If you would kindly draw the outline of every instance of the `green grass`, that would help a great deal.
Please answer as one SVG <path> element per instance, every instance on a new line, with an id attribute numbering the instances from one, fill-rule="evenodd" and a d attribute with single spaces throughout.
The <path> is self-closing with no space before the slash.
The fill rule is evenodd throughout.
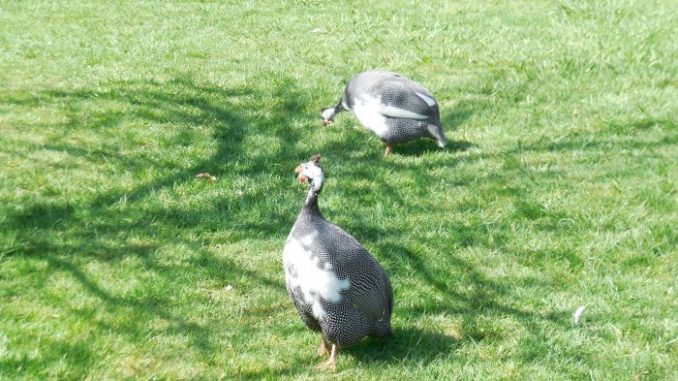
<path id="1" fill-rule="evenodd" d="M 678 380 L 678 259 L 677 254 L 678 116 L 678 4 L 674 1 L 383 1 L 364 7 L 361 2 L 0 1 L 0 379 L 59 380 L 179 379 L 504 380 Z M 395 288 L 394 337 L 388 341 L 368 340 L 341 353 L 336 374 L 314 371 L 319 336 L 304 327 L 286 293 L 281 265 L 282 246 L 305 197 L 305 189 L 294 181 L 294 167 L 314 153 L 321 153 L 328 178 L 320 202 L 326 217 L 353 233 L 387 269 Z M 437 96 L 451 148 L 439 151 L 430 140 L 397 147 L 394 155 L 382 159 L 383 145 L 346 114 L 330 127 L 320 128 L 319 109 L 336 102 L 348 77 L 367 68 L 388 68 L 423 82 Z M 572 315 L 579 305 L 588 306 L 580 324 L 572 324 Z M 193 177 L 205 171 L 219 178 L 214 184 Z"/>

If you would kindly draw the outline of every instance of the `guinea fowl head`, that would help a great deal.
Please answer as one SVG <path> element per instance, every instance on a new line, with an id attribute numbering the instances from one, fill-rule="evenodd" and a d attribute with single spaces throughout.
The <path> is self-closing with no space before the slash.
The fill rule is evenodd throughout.
<path id="1" fill-rule="evenodd" d="M 323 125 L 327 125 L 331 123 L 332 123 L 333 119 L 336 114 L 336 112 L 335 107 L 329 107 L 322 110 L 321 111 L 321 115 L 323 119 Z"/>
<path id="2" fill-rule="evenodd" d="M 299 183 L 310 182 L 311 184 L 306 200 L 305 205 L 312 208 L 314 210 L 319 213 L 317 206 L 317 198 L 323 187 L 323 172 L 321 168 L 318 164 L 320 160 L 320 155 L 313 155 L 309 161 L 298 165 L 295 171 L 298 175 Z"/>
<path id="3" fill-rule="evenodd" d="M 344 109 L 342 102 L 341 101 L 335 106 L 333 106 L 325 108 L 321 110 L 321 114 L 323 121 L 323 125 L 325 126 L 333 122 L 334 117 L 340 112 Z"/>
<path id="4" fill-rule="evenodd" d="M 320 155 L 313 155 L 309 161 L 301 164 L 296 167 L 295 171 L 298 175 L 297 178 L 300 183 L 310 182 L 313 188 L 319 188 L 322 186 L 323 178 L 323 172 L 319 164 L 321 157 Z"/>

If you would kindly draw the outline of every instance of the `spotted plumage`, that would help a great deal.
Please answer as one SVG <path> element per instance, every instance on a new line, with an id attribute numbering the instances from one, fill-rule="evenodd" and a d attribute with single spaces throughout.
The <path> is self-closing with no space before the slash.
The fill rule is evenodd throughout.
<path id="1" fill-rule="evenodd" d="M 334 368 L 337 350 L 354 344 L 366 336 L 386 336 L 391 335 L 392 289 L 385 271 L 366 249 L 349 234 L 323 217 L 318 206 L 317 199 L 323 185 L 323 172 L 318 164 L 319 156 L 315 156 L 312 160 L 297 167 L 298 177 L 301 182 L 310 181 L 311 185 L 307 198 L 286 242 L 283 252 L 283 264 L 288 292 L 302 319 L 308 327 L 322 333 L 321 350 L 326 350 L 331 343 L 330 359 L 323 365 Z"/>
<path id="2" fill-rule="evenodd" d="M 372 70 L 360 73 L 352 78 L 346 86 L 340 102 L 335 106 L 327 108 L 322 111 L 323 123 L 328 124 L 333 121 L 336 114 L 344 110 L 348 110 L 352 112 L 363 126 L 377 135 L 381 140 L 387 144 L 385 155 L 390 154 L 393 144 L 402 143 L 421 137 L 428 137 L 434 139 L 440 147 L 445 147 L 447 140 L 441 127 L 438 103 L 434 96 L 420 84 L 392 72 Z"/>

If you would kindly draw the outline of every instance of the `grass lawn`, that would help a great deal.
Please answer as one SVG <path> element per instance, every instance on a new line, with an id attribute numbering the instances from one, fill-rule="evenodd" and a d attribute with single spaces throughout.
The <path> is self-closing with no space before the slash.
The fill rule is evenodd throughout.
<path id="1" fill-rule="evenodd" d="M 0 380 L 229 380 L 240 379 L 433 380 L 678 380 L 678 4 L 674 1 L 467 1 L 321 1 L 0 1 Z M 287 295 L 282 268 L 282 247 L 305 197 L 306 188 L 295 182 L 294 167 L 316 152 L 322 154 L 327 181 L 319 202 L 326 217 L 354 235 L 385 267 L 395 288 L 394 337 L 388 340 L 369 339 L 340 353 L 336 374 L 314 370 L 319 335 L 305 328 Z M 347 80 L 358 71 L 384 67 L 420 81 L 437 96 L 450 146 L 441 151 L 428 139 L 397 147 L 392 155 L 383 159 L 383 144 L 345 113 L 330 127 L 321 127 L 319 109 L 336 103 Z M 216 176 L 216 183 L 194 177 L 203 171 Z M 587 306 L 578 324 L 572 322 L 577 307 Z"/>

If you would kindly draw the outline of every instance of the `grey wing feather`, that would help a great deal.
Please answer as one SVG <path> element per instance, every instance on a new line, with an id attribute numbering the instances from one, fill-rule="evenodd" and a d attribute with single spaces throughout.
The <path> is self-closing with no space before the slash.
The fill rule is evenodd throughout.
<path id="1" fill-rule="evenodd" d="M 380 320 L 390 308 L 391 288 L 386 273 L 367 250 L 349 234 L 339 227 L 333 224 L 328 225 L 333 232 L 332 236 L 337 238 L 337 248 L 340 253 L 335 264 L 337 273 L 350 274 L 350 288 L 346 291 L 345 295 L 353 306 L 361 311 L 374 321 Z"/>
<path id="2" fill-rule="evenodd" d="M 382 269 L 374 265 L 370 272 L 374 275 L 380 275 L 370 280 L 364 279 L 352 279 L 352 285 L 351 292 L 348 297 L 352 305 L 364 313 L 373 321 L 381 320 L 387 313 L 390 308 L 391 287 Z"/>
<path id="3" fill-rule="evenodd" d="M 370 92 L 375 96 L 380 96 L 382 103 L 395 109 L 404 110 L 420 115 L 425 118 L 410 118 L 413 119 L 423 119 L 437 115 L 438 106 L 433 95 L 425 89 L 412 81 L 407 81 L 399 77 L 384 80 L 373 86 Z M 396 110 L 388 108 L 382 110 L 381 112 L 384 116 L 409 118 L 405 115 L 398 114 Z"/>

